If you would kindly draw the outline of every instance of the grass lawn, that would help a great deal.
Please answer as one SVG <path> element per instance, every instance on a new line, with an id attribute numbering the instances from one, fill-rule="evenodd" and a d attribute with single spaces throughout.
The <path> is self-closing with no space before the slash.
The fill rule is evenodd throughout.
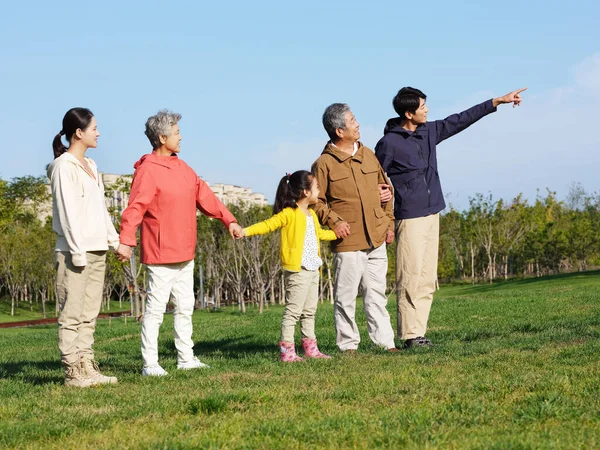
<path id="1" fill-rule="evenodd" d="M 18 306 L 15 309 L 15 314 L 11 316 L 11 308 L 10 299 L 5 298 L 0 303 L 0 323 L 16 322 L 43 319 L 42 307 L 41 303 L 31 305 L 27 303 L 20 302 Z M 130 303 L 127 301 L 123 301 L 121 307 L 119 307 L 119 301 L 110 301 L 110 310 L 103 307 L 100 313 L 125 311 L 130 311 Z M 47 303 L 46 308 L 47 318 L 52 318 L 56 317 L 54 303 Z"/>
<path id="2" fill-rule="evenodd" d="M 305 448 L 410 448 L 495 449 L 600 448 L 600 273 L 590 273 L 510 282 L 491 286 L 458 286 L 445 288 L 436 294 L 428 335 L 435 347 L 387 354 L 370 345 L 362 312 L 357 313 L 363 340 L 356 356 L 337 355 L 331 305 L 321 305 L 317 317 L 317 335 L 323 350 L 335 356 L 332 360 L 286 365 L 278 364 L 276 349 L 282 309 L 274 306 L 260 316 L 253 308 L 243 315 L 229 307 L 219 312 L 196 312 L 195 319 L 196 354 L 213 369 L 177 372 L 171 314 L 165 317 L 160 341 L 161 363 L 172 374 L 162 379 L 141 378 L 140 324 L 122 319 L 100 320 L 96 335 L 96 355 L 106 373 L 118 376 L 120 384 L 82 390 L 64 388 L 56 341 L 56 326 L 0 330 L 0 448 L 253 448 L 276 449 Z M 395 314 L 394 300 L 388 307 Z"/>

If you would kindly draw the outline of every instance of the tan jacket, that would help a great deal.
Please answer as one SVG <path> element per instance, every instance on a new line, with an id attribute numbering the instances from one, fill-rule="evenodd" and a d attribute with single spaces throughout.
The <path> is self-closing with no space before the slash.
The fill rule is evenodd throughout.
<path id="1" fill-rule="evenodd" d="M 333 229 L 339 222 L 348 221 L 351 232 L 348 237 L 332 242 L 332 251 L 340 252 L 363 250 L 378 247 L 385 242 L 386 232 L 393 229 L 393 200 L 381 204 L 378 183 L 390 184 L 372 150 L 358 142 L 358 151 L 352 156 L 342 151 L 330 143 L 326 145 L 321 155 L 313 164 L 312 169 L 320 188 L 319 200 L 314 209 L 321 223 Z"/>

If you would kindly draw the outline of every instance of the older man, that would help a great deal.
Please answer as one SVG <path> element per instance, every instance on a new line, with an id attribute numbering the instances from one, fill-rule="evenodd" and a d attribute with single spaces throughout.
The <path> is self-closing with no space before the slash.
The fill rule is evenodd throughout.
<path id="1" fill-rule="evenodd" d="M 330 227 L 340 239 L 332 243 L 335 269 L 334 310 L 338 350 L 343 351 L 354 351 L 358 348 L 360 337 L 355 318 L 356 301 L 359 285 L 362 286 L 369 337 L 376 345 L 391 351 L 397 351 L 389 314 L 386 308 L 387 300 L 385 293 L 388 261 L 385 242 L 390 243 L 394 240 L 392 202 L 388 190 L 391 186 L 372 150 L 362 145 L 360 138 L 359 125 L 347 104 L 336 103 L 329 106 L 323 114 L 323 125 L 330 139 L 319 158 L 314 162 L 312 169 L 320 188 L 319 200 L 314 209 L 322 224 Z M 382 203 L 382 189 L 388 194 Z"/>

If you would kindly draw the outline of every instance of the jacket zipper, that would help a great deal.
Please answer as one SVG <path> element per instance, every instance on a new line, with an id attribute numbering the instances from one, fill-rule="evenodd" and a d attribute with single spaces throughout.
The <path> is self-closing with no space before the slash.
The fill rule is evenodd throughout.
<path id="1" fill-rule="evenodd" d="M 427 189 L 428 195 L 428 208 L 430 211 L 431 207 L 431 204 L 430 189 L 427 182 L 425 175 L 424 174 L 423 178 L 425 185 Z M 425 160 L 422 150 L 421 144 L 417 144 L 419 151 L 420 156 L 423 161 Z"/>

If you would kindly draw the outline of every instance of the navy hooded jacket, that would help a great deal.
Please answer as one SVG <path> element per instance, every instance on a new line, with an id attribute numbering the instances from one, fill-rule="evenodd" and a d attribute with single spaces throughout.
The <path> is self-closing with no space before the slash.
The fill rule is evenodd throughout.
<path id="1" fill-rule="evenodd" d="M 394 186 L 394 215 L 396 219 L 406 219 L 422 217 L 437 213 L 446 208 L 438 172 L 436 148 L 437 144 L 462 131 L 483 117 L 496 111 L 491 99 L 465 111 L 450 116 L 443 120 L 439 120 L 419 125 L 413 133 L 400 126 L 400 117 L 389 119 L 384 130 L 384 135 L 376 145 L 375 152 L 378 160 Z"/>

